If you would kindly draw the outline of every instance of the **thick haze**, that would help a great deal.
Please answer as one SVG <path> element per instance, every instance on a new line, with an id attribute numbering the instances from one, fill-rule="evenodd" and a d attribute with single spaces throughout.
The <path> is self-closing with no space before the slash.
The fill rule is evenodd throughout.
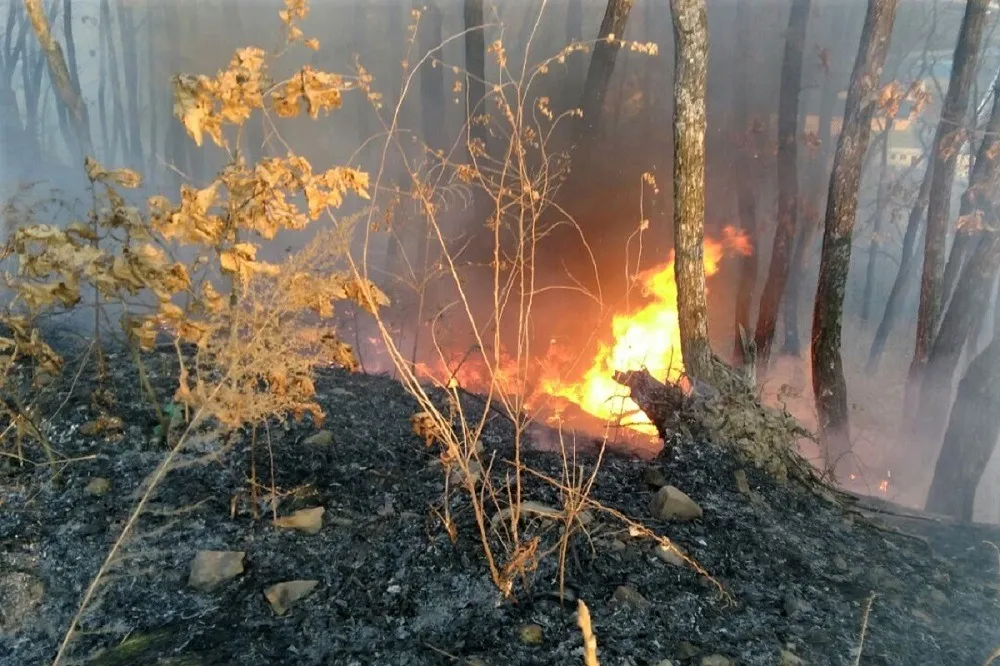
<path id="1" fill-rule="evenodd" d="M 55 36 L 78 71 L 98 159 L 107 166 L 139 169 L 147 178 L 143 194 L 162 193 L 176 200 L 180 183 L 206 184 L 227 157 L 212 144 L 197 149 L 172 114 L 170 75 L 180 72 L 210 75 L 225 67 L 235 48 L 254 45 L 271 51 L 282 45 L 277 2 L 245 1 L 60 0 L 46 3 Z M 876 478 L 893 425 L 881 410 L 899 412 L 887 396 L 896 396 L 911 351 L 920 273 L 914 272 L 907 302 L 879 378 L 864 377 L 860 370 L 898 267 L 900 239 L 925 166 L 908 167 L 933 139 L 964 4 L 957 0 L 909 0 L 900 3 L 883 82 L 898 81 L 904 89 L 922 80 L 931 97 L 927 108 L 889 134 L 887 173 L 882 177 L 878 152 L 872 149 L 863 178 L 846 312 L 845 355 L 851 400 L 860 404 L 854 427 L 869 439 L 860 444 Z M 577 220 L 596 258 L 600 278 L 595 278 L 579 240 L 563 239 L 545 254 L 554 280 L 568 270 L 581 280 L 599 281 L 608 303 L 618 300 L 624 287 L 626 238 L 638 228 L 641 202 L 650 226 L 644 236 L 645 266 L 665 262 L 671 246 L 671 105 L 674 54 L 668 0 L 638 0 L 633 7 L 624 39 L 659 44 L 659 55 L 620 51 L 599 127 L 598 149 L 587 158 L 574 158 L 574 179 L 557 196 L 558 203 Z M 758 296 L 766 275 L 776 203 L 775 161 L 778 93 L 790 1 L 749 0 L 750 21 L 738 20 L 736 0 L 709 0 L 710 54 L 706 234 L 719 239 L 725 226 L 738 225 L 734 181 L 752 177 L 757 197 Z M 364 142 L 389 122 L 404 74 L 401 63 L 414 67 L 424 54 L 408 43 L 411 3 L 359 0 L 315 2 L 302 29 L 322 44 L 317 55 L 296 47 L 280 62 L 276 79 L 307 63 L 328 71 L 353 74 L 356 54 L 386 102 L 379 118 L 361 93 L 346 94 L 344 107 L 327 117 L 277 121 L 281 142 L 257 120 L 247 127 L 250 158 L 292 150 L 308 158 L 316 170 L 349 164 L 377 174 L 385 138 Z M 70 211 L 48 211 L 60 224 L 87 214 L 90 201 L 83 172 L 72 157 L 72 130 L 62 117 L 44 61 L 19 0 L 10 0 L 2 9 L 0 80 L 0 189 L 6 199 L 28 182 L 42 181 L 59 189 Z M 817 178 L 815 164 L 825 147 L 810 147 L 822 116 L 830 115 L 836 133 L 867 4 L 861 0 L 813 0 L 805 48 L 799 123 L 800 221 L 825 200 L 829 171 Z M 401 107 L 400 131 L 430 141 L 421 128 L 435 126 L 449 147 L 462 137 L 465 115 L 464 60 L 462 0 L 441 0 L 444 97 L 422 101 L 417 76 Z M 571 41 L 568 0 L 486 1 L 487 45 L 501 38 L 513 71 L 519 70 L 529 38 L 531 64 L 554 56 Z M 529 104 L 546 95 L 556 113 L 578 106 L 590 54 L 577 54 L 550 69 L 528 95 Z M 709 280 L 711 330 L 717 350 L 730 350 L 739 258 L 725 259 L 720 274 Z M 764 391 L 807 420 L 812 420 L 809 397 L 808 363 L 781 359 Z M 554 336 L 584 341 L 598 325 L 586 318 L 588 304 L 572 304 L 563 296 L 543 304 L 540 314 Z M 766 131 L 753 173 L 741 173 L 734 159 L 748 120 L 735 117 L 734 92 L 745 71 L 750 120 L 757 119 Z M 1000 45 L 994 8 L 983 40 L 988 47 L 972 94 L 978 109 L 1000 67 Z M 860 324 L 879 177 L 894 185 L 878 225 L 869 324 Z M 801 329 L 807 341 L 821 232 L 810 247 L 812 269 L 801 281 Z M 443 214 L 450 229 L 477 237 L 482 227 L 456 195 Z M 983 476 L 979 518 L 998 520 L 997 466 Z M 307 241 L 310 232 L 282 234 L 264 250 L 263 258 L 276 259 Z M 595 39 L 606 3 L 583 1 L 583 40 Z M 661 193 L 641 196 L 641 173 L 654 173 Z M 398 163 L 391 155 L 381 182 L 388 187 L 400 181 Z M 397 287 L 395 308 L 412 307 L 412 295 Z M 487 54 L 487 80 L 498 81 L 496 58 Z M 966 186 L 962 161 L 954 191 L 955 204 Z M 373 258 L 386 252 L 384 235 L 374 235 Z M 738 31 L 746 31 L 749 53 L 741 52 Z M 66 8 L 71 9 L 72 44 L 66 32 Z M 375 205 L 387 206 L 388 194 L 378 192 Z M 924 490 L 901 489 L 903 501 Z M 7 215 L 4 234 L 20 221 Z M 358 209 L 357 201 L 348 201 L 345 213 Z"/>

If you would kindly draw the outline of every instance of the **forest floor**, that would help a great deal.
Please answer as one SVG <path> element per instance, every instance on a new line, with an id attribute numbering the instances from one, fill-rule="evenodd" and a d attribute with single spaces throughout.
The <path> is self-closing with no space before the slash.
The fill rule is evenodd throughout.
<path id="1" fill-rule="evenodd" d="M 314 534 L 273 526 L 269 508 L 258 502 L 259 517 L 252 516 L 250 437 L 234 437 L 224 455 L 206 457 L 212 445 L 181 453 L 180 466 L 165 477 L 86 614 L 72 645 L 73 663 L 100 665 L 429 664 L 546 665 L 582 663 L 582 637 L 576 625 L 574 596 L 584 600 L 591 611 L 602 665 L 826 665 L 979 666 L 1000 643 L 998 555 L 986 541 L 1000 542 L 1000 529 L 916 516 L 907 518 L 869 501 L 832 502 L 792 482 L 779 483 L 720 446 L 678 438 L 671 459 L 649 462 L 618 456 L 605 457 L 591 497 L 669 537 L 720 583 L 724 592 L 689 566 L 660 556 L 650 540 L 635 538 L 609 515 L 596 514 L 567 556 L 566 605 L 559 605 L 556 558 L 544 559 L 530 577 L 530 592 L 505 601 L 492 585 L 466 501 L 457 495 L 450 506 L 459 532 L 454 544 L 430 507 L 440 504 L 445 482 L 434 452 L 410 430 L 416 403 L 389 377 L 323 370 L 316 387 L 328 418 L 319 437 L 310 425 L 275 426 L 258 434 L 255 459 L 262 500 L 274 485 L 284 493 L 278 513 L 323 506 L 322 528 Z M 155 423 L 138 390 L 125 356 L 109 358 L 123 432 L 115 436 L 87 434 L 97 414 L 89 397 L 93 379 L 51 391 L 51 409 L 64 405 L 46 433 L 61 455 L 78 460 L 56 468 L 0 458 L 0 665 L 50 664 L 87 587 L 121 530 L 148 476 L 165 454 L 153 444 Z M 191 563 L 199 550 L 242 552 L 242 571 L 207 591 L 190 586 Z M 662 522 L 650 518 L 651 489 L 664 480 L 696 500 L 704 516 L 688 522 Z M 512 448 L 510 421 L 491 415 L 482 440 L 499 476 Z M 297 580 L 316 583 L 281 616 L 264 596 L 270 585 Z M 524 455 L 527 465 L 560 478 L 562 457 L 537 451 Z M 555 489 L 526 475 L 525 498 L 558 507 Z M 548 539 L 558 528 L 538 518 L 530 529 Z M 865 622 L 861 661 L 854 660 Z M 735 481 L 744 469 L 750 489 Z"/>

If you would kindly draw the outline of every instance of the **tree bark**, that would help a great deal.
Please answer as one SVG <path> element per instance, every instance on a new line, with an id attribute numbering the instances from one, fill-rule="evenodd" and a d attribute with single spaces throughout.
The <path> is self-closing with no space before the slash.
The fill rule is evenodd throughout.
<path id="1" fill-rule="evenodd" d="M 593 50 L 581 99 L 580 107 L 584 113 L 580 126 L 582 134 L 581 139 L 589 139 L 600 126 L 601 114 L 614 69 L 615 63 L 619 49 L 619 42 L 624 36 L 629 15 L 633 5 L 633 0 L 608 0 L 605 12 Z M 610 36 L 614 37 L 614 44 L 607 41 Z"/>
<path id="2" fill-rule="evenodd" d="M 93 155 L 93 148 L 86 106 L 78 88 L 74 84 L 60 45 L 52 35 L 48 19 L 43 8 L 41 0 L 24 0 L 25 8 L 39 44 L 45 55 L 54 86 L 62 103 L 68 112 L 74 128 L 82 157 Z"/>
<path id="3" fill-rule="evenodd" d="M 733 87 L 735 124 L 741 131 L 740 144 L 736 152 L 737 167 L 739 172 L 734 180 L 738 212 L 741 225 L 751 245 L 752 251 L 741 258 L 739 280 L 735 311 L 733 360 L 735 365 L 742 365 L 744 352 L 741 335 L 741 329 L 747 337 L 752 330 L 750 320 L 753 295 L 756 287 L 758 265 L 756 196 L 753 176 L 756 172 L 754 164 L 757 158 L 758 131 L 751 124 L 748 95 L 749 62 L 751 54 L 748 30 L 736 30 L 738 61 L 734 71 Z M 737 7 L 737 23 L 742 26 L 750 25 L 750 0 L 739 0 Z"/>
<path id="4" fill-rule="evenodd" d="M 934 166 L 928 203 L 927 224 L 915 346 L 910 371 L 910 385 L 915 387 L 919 383 L 933 340 L 940 313 L 944 264 L 952 190 L 958 155 L 967 137 L 963 127 L 968 111 L 971 85 L 977 68 L 981 40 L 984 30 L 989 0 L 968 0 L 954 53 L 952 71 L 931 153 Z"/>
<path id="5" fill-rule="evenodd" d="M 993 454 L 1000 432 L 1000 383 L 995 380 L 1000 374 L 1000 336 L 995 336 L 987 348 L 973 360 L 959 386 L 935 469 L 925 507 L 927 511 L 948 515 L 967 521 L 972 519 L 976 492 L 983 473 Z"/>
<path id="6" fill-rule="evenodd" d="M 897 4 L 896 0 L 869 0 L 859 51 L 853 70 L 845 106 L 844 123 L 838 142 L 828 193 L 818 285 L 814 305 L 811 353 L 813 390 L 824 444 L 827 466 L 832 469 L 841 467 L 850 451 L 850 430 L 846 383 L 840 352 L 844 295 L 849 271 L 857 204 L 857 196 L 864 159 L 869 141 L 880 78 L 890 40 Z"/>
<path id="7" fill-rule="evenodd" d="M 686 372 L 689 376 L 711 383 L 713 379 L 712 353 L 708 336 L 707 304 L 704 266 L 705 176 L 706 95 L 708 60 L 708 27 L 705 0 L 671 0 L 671 6 L 675 48 L 674 113 L 673 127 L 674 149 L 673 167 L 675 275 L 681 348 Z"/>
<path id="8" fill-rule="evenodd" d="M 798 202 L 797 150 L 798 146 L 797 128 L 803 61 L 803 54 L 811 2 L 807 0 L 794 0 L 790 11 L 782 67 L 779 98 L 777 171 L 778 183 L 778 200 L 777 221 L 767 279 L 760 299 L 755 337 L 757 352 L 758 374 L 762 376 L 768 365 L 779 309 L 789 270 L 791 246 L 795 237 Z"/>

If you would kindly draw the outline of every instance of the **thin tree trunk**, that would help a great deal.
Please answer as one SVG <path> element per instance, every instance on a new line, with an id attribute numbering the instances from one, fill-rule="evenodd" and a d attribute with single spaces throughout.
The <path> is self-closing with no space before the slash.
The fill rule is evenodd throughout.
<path id="1" fill-rule="evenodd" d="M 706 95 L 708 60 L 708 26 L 705 0 L 671 0 L 675 49 L 674 108 L 673 132 L 674 142 L 674 158 L 673 162 L 675 275 L 680 336 L 685 370 L 689 376 L 709 382 L 713 380 L 712 354 L 708 334 L 707 307 L 704 266 L 705 174 Z"/>
<path id="2" fill-rule="evenodd" d="M 159 132 L 158 91 L 156 71 L 156 60 L 154 47 L 157 31 L 153 4 L 147 0 L 146 7 L 147 21 L 147 29 L 146 38 L 148 67 L 147 72 L 147 94 L 149 102 L 149 120 L 150 134 L 147 167 L 147 179 L 153 179 L 154 185 L 158 183 L 157 172 L 157 155 L 159 147 Z"/>
<path id="3" fill-rule="evenodd" d="M 1000 374 L 1000 337 L 995 336 L 987 348 L 973 360 L 959 386 L 949 420 L 943 444 L 938 457 L 925 507 L 927 511 L 948 515 L 967 521 L 972 519 L 976 492 L 984 471 L 993 454 L 1000 432 L 1000 382 L 995 381 Z"/>
<path id="4" fill-rule="evenodd" d="M 468 126 L 468 139 L 471 144 L 481 144 L 484 148 L 488 135 L 488 127 L 475 119 L 488 111 L 483 104 L 486 94 L 484 13 L 483 0 L 465 0 L 464 5 L 465 44 L 466 88 L 466 114 Z"/>
<path id="5" fill-rule="evenodd" d="M 767 279 L 760 299 L 755 337 L 759 375 L 763 375 L 769 362 L 779 309 L 789 270 L 790 253 L 796 230 L 798 198 L 797 154 L 798 138 L 796 133 L 799 110 L 804 46 L 810 9 L 810 0 L 794 0 L 790 12 L 784 52 L 779 99 L 777 172 L 778 182 L 778 202 L 777 221 Z"/>
<path id="6" fill-rule="evenodd" d="M 977 68 L 981 40 L 984 30 L 989 0 L 968 0 L 954 53 L 952 73 L 931 152 L 931 158 L 935 163 L 929 195 L 923 266 L 915 346 L 910 372 L 909 385 L 918 384 L 932 344 L 940 312 L 945 254 L 953 184 L 958 155 L 966 139 L 966 134 L 962 126 L 967 115 L 971 85 Z"/>
<path id="7" fill-rule="evenodd" d="M 871 374 L 877 370 L 889 336 L 902 309 L 909 290 L 909 279 L 914 266 L 916 242 L 921 231 L 928 199 L 933 170 L 933 161 L 929 161 L 915 201 L 910 211 L 906 228 L 904 234 L 899 267 L 884 310 L 883 316 L 875 335 L 866 365 L 866 373 Z"/>
<path id="8" fill-rule="evenodd" d="M 897 4 L 896 0 L 869 0 L 859 51 L 853 70 L 845 106 L 843 127 L 839 137 L 828 193 L 819 277 L 814 307 L 811 351 L 813 388 L 825 449 L 827 467 L 833 469 L 840 467 L 851 450 L 847 390 L 840 351 L 841 343 L 843 304 L 850 263 L 857 204 L 857 196 L 865 154 L 868 146 L 880 77 L 889 45 Z"/>
<path id="9" fill-rule="evenodd" d="M 828 189 L 832 155 L 831 125 L 834 112 L 838 106 L 836 78 L 834 71 L 825 71 L 821 93 L 818 130 L 819 152 L 813 162 L 810 192 L 807 200 L 810 204 L 809 215 L 805 216 L 793 253 L 785 295 L 786 302 L 783 310 L 784 338 L 781 354 L 798 357 L 803 352 L 799 330 L 799 310 L 801 298 L 800 294 L 812 254 L 813 240 L 821 225 L 821 212 L 825 207 L 824 199 Z M 839 34 L 846 28 L 850 14 L 845 10 L 836 24 L 835 33 Z"/>
<path id="10" fill-rule="evenodd" d="M 633 0 L 608 0 L 605 12 L 593 50 L 581 99 L 580 107 L 584 113 L 581 125 L 582 139 L 592 138 L 594 132 L 600 127 L 601 114 L 613 73 L 620 42 L 624 35 L 629 15 L 633 5 Z M 609 44 L 608 37 L 613 37 L 615 41 Z"/>
<path id="11" fill-rule="evenodd" d="M 69 112 L 74 127 L 82 156 L 93 155 L 93 147 L 85 103 L 78 89 L 73 85 L 73 81 L 60 45 L 51 34 L 49 22 L 40 0 L 24 0 L 26 11 L 39 44 L 44 52 L 54 86 L 61 101 Z"/>
<path id="12" fill-rule="evenodd" d="M 117 52 L 115 48 L 112 29 L 114 24 L 111 12 L 109 0 L 101 0 L 101 33 L 104 37 L 109 56 L 109 65 L 112 94 L 113 112 L 111 129 L 113 134 L 109 158 L 112 162 L 117 159 L 117 149 L 119 140 L 122 146 L 123 157 L 128 155 L 128 141 L 125 127 L 127 114 L 121 98 L 121 87 Z"/>
<path id="13" fill-rule="evenodd" d="M 441 67 L 424 66 L 420 74 L 420 89 L 422 132 L 424 140 L 433 152 L 444 149 L 443 127 L 439 117 L 433 110 L 441 108 L 445 101 L 444 73 Z M 430 249 L 431 238 L 428 222 L 415 225 L 419 230 L 419 235 L 416 240 L 418 256 L 414 268 L 417 274 L 415 278 L 418 284 L 418 304 L 416 316 L 413 322 L 413 337 L 410 362 L 415 365 L 420 349 L 420 335 L 424 320 L 427 292 L 428 257 Z M 418 31 L 421 54 L 427 53 L 436 48 L 442 42 L 443 15 L 440 9 L 434 2 L 423 0 L 414 0 L 415 9 L 422 1 L 422 13 Z"/>
<path id="14" fill-rule="evenodd" d="M 865 324 L 869 323 L 877 265 L 877 259 L 882 244 L 880 235 L 888 197 L 888 174 L 889 138 L 893 123 L 893 118 L 886 118 L 886 126 L 880 139 L 880 156 L 881 162 L 876 195 L 876 203 L 872 221 L 871 236 L 867 261 L 865 282 L 863 288 L 861 321 Z"/>
<path id="15" fill-rule="evenodd" d="M 134 18 L 134 9 L 124 0 L 118 0 L 117 4 L 124 65 L 124 74 L 128 107 L 129 144 L 130 148 L 129 158 L 130 166 L 139 169 L 144 166 L 141 132 L 141 109 L 139 105 L 139 86 L 138 67 L 139 55 L 136 37 L 136 28 Z"/>
<path id="16" fill-rule="evenodd" d="M 753 295 L 756 287 L 758 264 L 756 196 L 755 180 L 753 176 L 756 172 L 755 162 L 759 157 L 757 127 L 751 127 L 748 94 L 748 79 L 750 71 L 750 40 L 747 30 L 739 29 L 736 34 L 738 59 L 733 81 L 735 125 L 742 131 L 741 141 L 735 155 L 739 173 L 734 180 L 738 212 L 741 225 L 752 247 L 752 251 L 741 258 L 734 327 L 734 365 L 741 366 L 745 361 L 741 334 L 749 337 L 752 329 L 750 319 Z M 737 7 L 737 21 L 740 26 L 750 25 L 750 0 L 739 0 Z"/>

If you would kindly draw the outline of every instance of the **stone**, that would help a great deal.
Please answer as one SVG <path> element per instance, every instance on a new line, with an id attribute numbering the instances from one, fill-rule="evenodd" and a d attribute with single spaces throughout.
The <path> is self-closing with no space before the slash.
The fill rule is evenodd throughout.
<path id="1" fill-rule="evenodd" d="M 623 606 L 639 609 L 645 609 L 651 606 L 650 602 L 631 586 L 622 585 L 617 587 L 612 597 L 613 601 Z"/>
<path id="2" fill-rule="evenodd" d="M 703 516 L 703 509 L 688 496 L 676 487 L 668 485 L 659 489 L 652 499 L 650 505 L 650 510 L 654 518 L 659 520 L 680 521 L 688 521 L 699 519 Z"/>
<path id="3" fill-rule="evenodd" d="M 659 543 L 654 549 L 656 556 L 663 561 L 669 564 L 680 567 L 686 567 L 688 563 L 684 558 L 680 550 L 675 546 L 669 548 Z"/>
<path id="4" fill-rule="evenodd" d="M 44 598 L 44 585 L 40 580 L 25 572 L 14 572 L 9 574 L 0 575 L 0 634 L 17 632 L 30 620 L 33 612 L 42 602 Z"/>
<path id="5" fill-rule="evenodd" d="M 656 664 L 656 666 L 674 666 L 674 662 L 668 659 L 664 659 Z"/>
<path id="6" fill-rule="evenodd" d="M 929 596 L 931 600 L 935 603 L 940 604 L 946 604 L 949 600 L 947 595 L 941 590 L 935 587 L 931 587 L 929 592 Z"/>
<path id="7" fill-rule="evenodd" d="M 108 479 L 101 477 L 95 477 L 90 480 L 84 489 L 87 494 L 97 497 L 103 496 L 109 492 L 111 488 L 111 484 Z"/>
<path id="8" fill-rule="evenodd" d="M 746 472 L 742 469 L 737 469 L 734 473 L 734 479 L 738 492 L 743 495 L 749 497 L 751 494 L 751 490 Z"/>
<path id="9" fill-rule="evenodd" d="M 519 631 L 519 637 L 522 643 L 529 645 L 537 645 L 542 643 L 544 638 L 542 627 L 537 624 L 528 624 L 522 626 Z"/>
<path id="10" fill-rule="evenodd" d="M 468 474 L 471 478 L 470 479 L 473 484 L 478 483 L 481 477 L 482 471 L 482 465 L 478 462 L 474 460 L 470 460 L 468 464 Z M 466 473 L 459 467 L 457 466 L 452 469 L 449 480 L 452 485 L 462 485 L 465 481 Z"/>
<path id="11" fill-rule="evenodd" d="M 835 568 L 840 571 L 843 572 L 848 570 L 849 566 L 845 558 L 838 554 L 833 557 L 832 562 Z"/>
<path id="12" fill-rule="evenodd" d="M 323 521 L 324 507 L 312 507 L 314 508 L 301 509 L 294 512 L 288 516 L 280 517 L 274 520 L 273 524 L 278 527 L 285 528 L 294 529 L 307 534 L 313 535 L 318 533 L 322 529 Z"/>
<path id="13" fill-rule="evenodd" d="M 786 594 L 784 598 L 783 605 L 785 613 L 788 617 L 795 617 L 801 614 L 805 614 L 812 611 L 812 605 L 806 601 L 799 598 L 792 594 Z"/>
<path id="14" fill-rule="evenodd" d="M 934 620 L 932 616 L 926 612 L 920 609 L 913 609 L 912 614 L 915 618 L 924 623 L 930 625 L 934 625 Z"/>
<path id="15" fill-rule="evenodd" d="M 701 649 L 690 642 L 684 641 L 679 644 L 677 652 L 677 656 L 681 661 L 692 659 L 701 653 Z"/>
<path id="16" fill-rule="evenodd" d="M 701 666 L 731 666 L 731 662 L 730 659 L 720 654 L 714 654 L 703 657 L 700 662 Z"/>
<path id="17" fill-rule="evenodd" d="M 264 595 L 274 612 L 279 616 L 284 615 L 292 605 L 309 594 L 318 584 L 318 580 L 293 580 L 272 585 L 264 591 Z"/>
<path id="18" fill-rule="evenodd" d="M 243 562 L 246 552 L 236 551 L 216 551 L 202 550 L 197 552 L 192 563 L 188 581 L 189 586 L 201 591 L 208 591 L 215 588 L 220 584 L 243 573 L 244 569 Z"/>
<path id="19" fill-rule="evenodd" d="M 805 666 L 805 662 L 799 657 L 791 651 L 783 648 L 780 652 L 780 657 L 779 666 Z"/>
<path id="20" fill-rule="evenodd" d="M 328 446 L 334 443 L 334 437 L 332 432 L 324 430 L 309 436 L 303 442 L 304 444 L 312 446 Z"/>

